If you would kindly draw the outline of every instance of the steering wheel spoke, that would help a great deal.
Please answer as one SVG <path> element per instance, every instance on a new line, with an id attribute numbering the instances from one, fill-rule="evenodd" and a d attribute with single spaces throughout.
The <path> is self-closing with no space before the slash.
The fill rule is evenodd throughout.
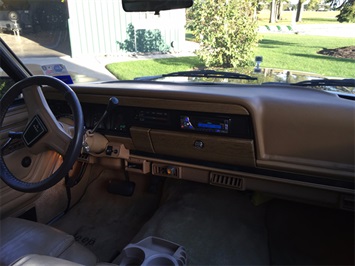
<path id="1" fill-rule="evenodd" d="M 45 144 L 53 150 L 54 150 L 64 157 L 67 151 L 72 140 L 72 138 L 68 133 L 64 131 L 64 129 L 60 127 L 58 130 L 54 131 L 50 134 L 50 138 L 48 140 Z M 54 140 L 55 138 L 55 141 L 52 141 L 52 139 Z M 59 124 L 58 124 L 59 126 L 61 125 Z"/>
<path id="2" fill-rule="evenodd" d="M 36 115 L 40 114 L 44 115 L 44 112 L 48 112 L 49 111 L 51 112 L 49 108 L 41 87 L 36 85 L 35 85 L 22 89 L 22 94 L 28 110 L 29 117 L 32 117 Z"/>
<path id="3" fill-rule="evenodd" d="M 31 143 L 32 145 L 27 145 L 33 154 L 38 154 L 49 149 L 53 150 L 64 156 L 68 148 L 72 138 L 65 130 L 62 124 L 58 122 L 51 110 L 43 94 L 41 87 L 37 86 L 31 86 L 22 90 L 22 93 L 28 110 L 29 116 L 31 119 L 28 124 L 26 129 L 31 131 L 31 136 L 27 137 L 37 140 L 32 144 L 32 142 L 25 139 L 25 143 Z M 40 136 L 41 133 L 44 136 Z M 25 138 L 26 134 L 24 134 Z"/>

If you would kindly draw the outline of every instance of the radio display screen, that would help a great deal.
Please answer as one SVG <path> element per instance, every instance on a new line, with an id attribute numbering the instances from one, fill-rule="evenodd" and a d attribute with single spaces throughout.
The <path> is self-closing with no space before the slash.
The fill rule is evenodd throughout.
<path id="1" fill-rule="evenodd" d="M 186 130 L 197 131 L 215 133 L 229 134 L 231 119 L 229 118 L 217 117 L 211 118 L 196 116 L 181 115 L 180 118 L 180 128 Z"/>

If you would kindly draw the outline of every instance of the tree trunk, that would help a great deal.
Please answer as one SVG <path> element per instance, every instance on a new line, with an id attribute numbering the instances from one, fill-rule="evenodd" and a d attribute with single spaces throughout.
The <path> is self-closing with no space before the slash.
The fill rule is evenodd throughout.
<path id="1" fill-rule="evenodd" d="M 277 16 L 277 20 L 281 20 L 282 19 L 281 15 L 282 17 L 283 5 L 283 1 L 281 0 L 278 1 Z"/>
<path id="2" fill-rule="evenodd" d="M 269 23 L 275 23 L 276 21 L 276 17 L 275 13 L 276 7 L 276 0 L 272 0 L 270 10 L 270 16 Z"/>
<path id="3" fill-rule="evenodd" d="M 301 22 L 302 20 L 302 14 L 304 6 L 304 4 L 302 0 L 299 0 L 298 4 L 297 5 L 296 21 L 297 22 Z"/>

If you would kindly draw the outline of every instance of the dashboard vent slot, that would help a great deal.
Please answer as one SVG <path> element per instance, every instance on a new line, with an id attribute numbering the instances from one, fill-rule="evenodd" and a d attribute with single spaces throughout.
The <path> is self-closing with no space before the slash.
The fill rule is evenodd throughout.
<path id="1" fill-rule="evenodd" d="M 237 189 L 240 190 L 244 190 L 244 179 L 240 177 L 228 175 L 220 173 L 216 173 L 212 172 L 210 175 L 210 184 L 220 186 Z"/>

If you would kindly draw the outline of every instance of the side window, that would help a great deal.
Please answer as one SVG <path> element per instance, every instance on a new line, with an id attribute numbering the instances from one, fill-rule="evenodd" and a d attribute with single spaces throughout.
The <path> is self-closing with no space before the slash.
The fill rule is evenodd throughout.
<path id="1" fill-rule="evenodd" d="M 15 82 L 0 68 L 0 100 L 4 94 Z"/>

